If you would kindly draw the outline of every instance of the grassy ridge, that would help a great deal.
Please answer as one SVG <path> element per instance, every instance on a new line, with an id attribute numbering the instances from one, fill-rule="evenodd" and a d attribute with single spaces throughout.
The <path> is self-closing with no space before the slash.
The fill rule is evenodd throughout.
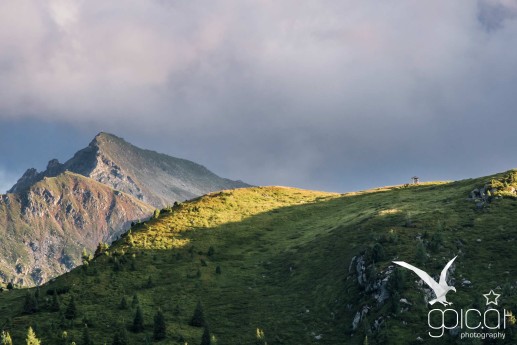
<path id="1" fill-rule="evenodd" d="M 10 329 L 15 344 L 22 343 L 28 326 L 33 325 L 45 344 L 59 344 L 58 336 L 66 329 L 69 343 L 75 339 L 79 345 L 85 322 L 88 326 L 95 344 L 112 343 L 114 331 L 131 325 L 136 307 L 121 310 L 118 306 L 122 296 L 130 303 L 135 293 L 144 312 L 145 332 L 129 334 L 130 344 L 144 344 L 152 335 L 152 317 L 159 308 L 164 312 L 168 331 L 164 344 L 199 344 L 203 330 L 188 324 L 198 300 L 203 304 L 207 322 L 218 344 L 255 344 L 257 327 L 264 331 L 268 344 L 362 344 L 367 333 L 371 344 L 410 344 L 419 336 L 427 340 L 427 307 L 411 273 L 406 274 L 400 295 L 413 304 L 405 310 L 393 313 L 389 302 L 378 306 L 371 295 L 359 286 L 354 270 L 348 270 L 352 258 L 361 255 L 370 258 L 375 245 L 382 246 L 384 253 L 374 264 L 377 273 L 381 274 L 395 258 L 412 262 L 416 261 L 418 247 L 421 242 L 429 255 L 422 267 L 431 272 L 439 272 L 447 260 L 458 254 L 454 276 L 458 282 L 464 278 L 473 282 L 472 287 L 464 288 L 457 282 L 458 292 L 447 297 L 458 306 L 467 306 L 479 300 L 479 294 L 500 287 L 501 301 L 506 308 L 516 310 L 514 261 L 516 257 L 513 247 L 517 234 L 515 227 L 517 200 L 510 198 L 497 199 L 482 210 L 477 210 L 475 203 L 467 198 L 471 190 L 483 185 L 493 177 L 449 183 L 431 183 L 418 186 L 385 188 L 367 192 L 341 195 L 275 187 L 252 188 L 211 194 L 162 212 L 159 217 L 144 224 L 137 224 L 104 255 L 40 288 L 40 311 L 30 315 L 21 315 L 25 290 L 0 293 L 0 313 L 8 322 L 2 328 Z M 63 292 L 60 296 L 62 310 L 74 295 L 80 315 L 73 321 L 61 321 L 58 312 L 51 312 L 47 306 L 51 299 L 46 293 L 56 288 Z M 355 332 L 351 326 L 355 313 L 366 305 L 372 308 Z M 382 315 L 386 321 L 378 331 L 370 333 L 371 325 Z M 430 246 L 431 238 L 441 238 L 437 245 Z M 215 273 L 218 266 L 222 274 Z"/>

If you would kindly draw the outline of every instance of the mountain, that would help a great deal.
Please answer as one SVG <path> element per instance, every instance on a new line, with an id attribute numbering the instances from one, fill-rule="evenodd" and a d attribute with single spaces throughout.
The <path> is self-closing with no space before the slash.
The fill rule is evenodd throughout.
<path id="1" fill-rule="evenodd" d="M 66 171 L 70 171 L 90 178 L 118 190 L 134 196 L 140 200 L 157 208 L 161 208 L 171 205 L 175 202 L 187 200 L 213 191 L 245 187 L 249 187 L 248 184 L 219 177 L 204 167 L 188 160 L 176 158 L 148 150 L 141 149 L 112 134 L 104 133 L 99 133 L 87 147 L 77 152 L 74 157 L 62 164 L 55 159 L 50 161 L 45 171 L 39 173 L 34 169 L 28 169 L 15 185 L 7 193 L 21 193 L 45 177 L 54 177 Z"/>
<path id="2" fill-rule="evenodd" d="M 91 252 L 99 242 L 110 242 L 125 229 L 129 228 L 131 222 L 147 217 L 155 208 L 127 194 L 115 190 L 91 179 L 69 172 L 65 172 L 56 177 L 44 178 L 19 194 L 8 194 L 0 196 L 0 276 L 0 280 L 25 285 L 41 284 L 49 278 L 63 273 L 80 264 L 82 250 L 87 247 Z"/>
<path id="3" fill-rule="evenodd" d="M 164 344 L 200 344 L 205 329 L 198 324 L 205 322 L 218 344 L 278 344 L 290 345 L 311 344 L 466 344 L 483 343 L 461 338 L 458 329 L 446 330 L 442 338 L 429 337 L 428 313 L 431 308 L 445 309 L 440 306 L 428 306 L 430 292 L 413 273 L 402 268 L 397 269 L 392 261 L 406 261 L 423 269 L 436 278 L 447 261 L 457 256 L 448 274 L 448 283 L 456 287 L 457 292 L 449 292 L 446 299 L 455 304 L 447 308 L 486 310 L 484 294 L 492 290 L 501 295 L 498 304 L 487 307 L 517 311 L 515 251 L 517 212 L 517 170 L 491 176 L 454 182 L 437 182 L 414 185 L 386 187 L 357 193 L 332 194 L 277 187 L 247 188 L 213 193 L 177 205 L 154 218 L 134 226 L 105 252 L 99 254 L 86 265 L 75 269 L 36 289 L 0 292 L 0 312 L 6 320 L 0 327 L 10 332 L 15 344 L 23 343 L 29 325 L 38 325 L 36 332 L 45 344 L 61 344 L 66 331 L 66 344 L 75 341 L 82 344 L 86 332 L 95 344 L 113 343 L 114 337 L 123 338 L 127 333 L 127 344 L 144 344 L 152 340 L 154 317 L 159 311 L 163 314 L 166 327 Z M 517 329 L 509 316 L 504 341 L 490 343 L 516 344 Z M 78 313 L 69 321 L 61 311 L 68 310 L 72 297 Z M 468 325 L 484 321 L 477 318 Z M 37 300 L 39 308 L 32 308 Z"/>
<path id="4" fill-rule="evenodd" d="M 6 195 L 0 195 L 0 234 L 2 239 L 0 243 L 0 280 L 27 286 L 40 284 L 57 275 L 63 273 L 81 263 L 81 253 L 83 249 L 93 252 L 99 242 L 111 242 L 135 220 L 148 218 L 157 209 L 213 191 L 250 186 L 242 182 L 221 178 L 199 164 L 136 147 L 113 134 L 99 133 L 88 146 L 80 151 L 63 164 L 54 159 L 49 162 L 46 171 L 40 172 L 29 168 Z"/>

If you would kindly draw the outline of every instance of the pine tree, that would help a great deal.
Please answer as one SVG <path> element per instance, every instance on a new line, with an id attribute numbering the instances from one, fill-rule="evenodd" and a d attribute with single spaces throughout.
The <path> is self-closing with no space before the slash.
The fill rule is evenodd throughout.
<path id="1" fill-rule="evenodd" d="M 368 337 L 366 335 L 363 343 L 363 345 L 369 345 Z"/>
<path id="2" fill-rule="evenodd" d="M 39 339 L 37 338 L 35 333 L 32 328 L 33 327 L 29 327 L 26 340 L 26 344 L 29 345 L 41 345 L 41 343 Z"/>
<path id="3" fill-rule="evenodd" d="M 151 288 L 155 285 L 154 284 L 153 280 L 151 276 L 149 276 L 147 281 L 146 284 L 146 288 Z"/>
<path id="4" fill-rule="evenodd" d="M 64 315 L 66 319 L 71 320 L 75 319 L 77 316 L 77 310 L 74 296 L 72 296 L 70 301 L 65 311 Z"/>
<path id="5" fill-rule="evenodd" d="M 153 338 L 156 340 L 160 340 L 166 338 L 166 325 L 164 316 L 161 310 L 158 310 L 154 317 L 154 323 Z"/>
<path id="6" fill-rule="evenodd" d="M 85 326 L 83 330 L 82 339 L 82 345 L 93 345 L 93 341 L 90 336 L 89 331 L 87 326 Z"/>
<path id="7" fill-rule="evenodd" d="M 23 313 L 26 314 L 31 314 L 35 313 L 38 309 L 38 305 L 37 301 L 35 297 L 31 292 L 27 291 L 24 302 L 23 309 Z"/>
<path id="8" fill-rule="evenodd" d="M 144 329 L 144 322 L 142 309 L 139 305 L 137 308 L 133 322 L 132 331 L 136 333 L 142 332 Z"/>
<path id="9" fill-rule="evenodd" d="M 65 331 L 63 331 L 60 336 L 58 344 L 61 345 L 67 345 L 69 344 L 68 339 L 68 333 Z"/>
<path id="10" fill-rule="evenodd" d="M 128 336 L 125 327 L 121 326 L 120 326 L 118 330 L 115 334 L 113 340 L 112 345 L 128 345 L 129 341 L 128 340 Z"/>
<path id="11" fill-rule="evenodd" d="M 60 303 L 58 295 L 56 289 L 53 290 L 52 301 L 50 306 L 50 310 L 53 311 L 60 311 L 61 307 L 60 308 Z"/>
<path id="12" fill-rule="evenodd" d="M 206 326 L 205 326 L 201 341 L 200 345 L 211 345 L 211 340 L 209 328 Z"/>
<path id="13" fill-rule="evenodd" d="M 122 310 L 126 310 L 128 307 L 127 301 L 125 296 L 124 295 L 121 299 L 121 300 L 119 304 L 119 309 Z"/>
<path id="14" fill-rule="evenodd" d="M 206 325 L 203 308 L 201 303 L 199 302 L 198 302 L 195 309 L 194 313 L 191 319 L 190 324 L 192 326 L 198 327 L 202 327 Z"/>
<path id="15" fill-rule="evenodd" d="M 139 300 L 137 294 L 134 294 L 132 301 L 132 307 L 135 307 L 139 305 Z"/>
<path id="16" fill-rule="evenodd" d="M 267 345 L 266 339 L 265 337 L 265 333 L 263 329 L 257 328 L 256 331 L 256 344 L 259 345 Z"/>
<path id="17" fill-rule="evenodd" d="M 216 267 L 215 273 L 217 274 L 221 274 L 222 273 L 221 268 L 219 265 Z"/>
<path id="18" fill-rule="evenodd" d="M 65 317 L 64 312 L 61 310 L 60 309 L 58 316 L 58 326 L 62 329 L 68 328 L 67 327 L 67 321 Z"/>
<path id="19" fill-rule="evenodd" d="M 11 282 L 9 282 L 6 287 L 7 287 L 8 290 L 13 290 L 14 288 L 14 284 Z"/>
<path id="20" fill-rule="evenodd" d="M 10 332 L 2 331 L 1 338 L 0 337 L 1 343 L 1 345 L 13 345 L 11 337 L 9 333 Z"/>

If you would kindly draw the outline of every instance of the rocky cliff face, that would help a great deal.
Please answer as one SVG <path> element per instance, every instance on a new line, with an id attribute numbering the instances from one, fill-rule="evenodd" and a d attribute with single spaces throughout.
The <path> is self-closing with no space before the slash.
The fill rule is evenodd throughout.
<path id="1" fill-rule="evenodd" d="M 11 188 L 10 193 L 20 193 L 45 177 L 51 177 L 56 176 L 65 171 L 70 171 L 93 179 L 106 185 L 131 195 L 158 208 L 173 204 L 176 201 L 184 201 L 214 191 L 226 189 L 231 189 L 250 186 L 240 181 L 234 181 L 222 178 L 200 165 L 190 161 L 173 157 L 148 150 L 141 149 L 112 134 L 100 133 L 86 148 L 79 151 L 69 160 L 62 165 L 56 160 L 50 161 L 45 171 L 39 173 L 34 169 L 29 169 L 15 185 Z"/>
<path id="2" fill-rule="evenodd" d="M 110 242 L 129 226 L 132 221 L 147 217 L 154 208 L 129 195 L 77 174 L 66 172 L 56 177 L 45 178 L 20 194 L 12 194 L 2 195 L 0 199 L 0 269 L 0 280 L 13 282 L 23 285 L 36 285 L 65 272 L 79 264 L 82 250 L 85 248 L 92 253 L 99 242 Z"/>

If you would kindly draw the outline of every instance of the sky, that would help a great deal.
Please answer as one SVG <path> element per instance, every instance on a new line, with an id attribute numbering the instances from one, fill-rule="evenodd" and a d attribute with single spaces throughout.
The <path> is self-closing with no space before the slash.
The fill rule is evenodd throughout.
<path id="1" fill-rule="evenodd" d="M 43 169 L 52 157 L 64 162 L 102 131 L 113 133 L 138 146 L 199 162 L 220 175 L 258 185 L 282 185 L 341 192 L 409 182 L 409 178 L 417 174 L 423 180 L 453 180 L 486 175 L 517 167 L 515 136 L 517 129 L 517 0 L 436 0 L 430 1 L 398 0 L 246 1 L 60 0 L 9 0 L 0 2 L 0 193 L 8 189 L 28 167 Z"/>

